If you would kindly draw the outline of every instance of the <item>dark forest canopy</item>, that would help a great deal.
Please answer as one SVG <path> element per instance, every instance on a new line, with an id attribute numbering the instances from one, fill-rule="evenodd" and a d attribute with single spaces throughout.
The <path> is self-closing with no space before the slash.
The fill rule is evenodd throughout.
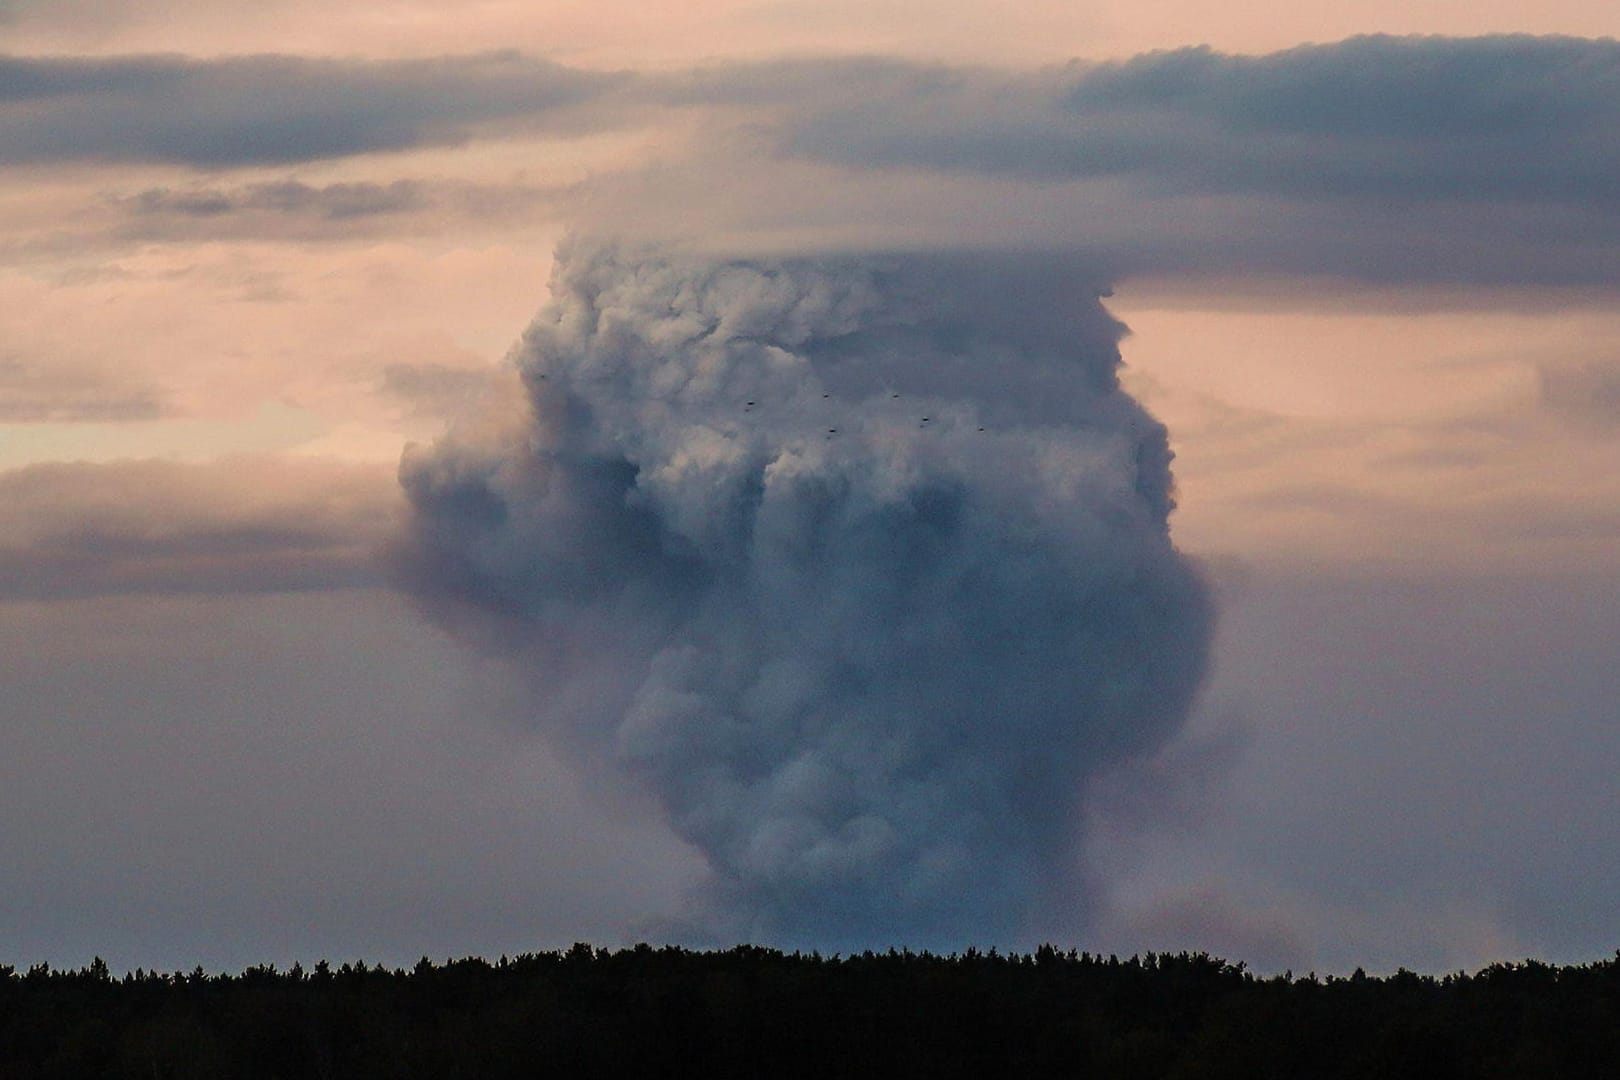
<path id="1" fill-rule="evenodd" d="M 115 977 L 100 960 L 79 971 L 0 967 L 0 1077 L 17 1080 L 51 1077 L 286 1077 L 773 1076 L 1438 1077 L 1620 1076 L 1620 958 L 1565 968 L 1532 961 L 1437 977 L 1402 971 L 1386 977 L 1258 976 L 1206 953 L 1151 954 L 1126 960 L 1043 947 L 1033 954 L 888 952 L 829 957 L 744 946 L 712 953 L 646 946 L 611 952 L 580 944 L 567 951 L 419 964 L 410 970 L 355 964 L 251 968 L 237 975 L 133 973 Z"/>

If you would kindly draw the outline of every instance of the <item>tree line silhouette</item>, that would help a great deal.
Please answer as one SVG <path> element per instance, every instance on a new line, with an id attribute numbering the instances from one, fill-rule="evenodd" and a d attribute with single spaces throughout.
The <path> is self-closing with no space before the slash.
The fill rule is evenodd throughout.
<path id="1" fill-rule="evenodd" d="M 1123 959 L 1044 947 L 1029 955 L 973 950 L 947 956 L 901 950 L 830 957 L 747 946 L 708 952 L 642 945 L 614 952 L 578 943 L 572 949 L 487 960 L 422 961 L 409 970 L 355 963 L 252 967 L 238 974 L 133 972 L 117 978 L 100 959 L 77 971 L 0 966 L 0 1078 L 7 1080 L 341 1078 L 670 1077 L 1323 1077 L 1620 1077 L 1620 958 L 1570 967 L 1527 961 L 1438 977 L 1403 971 L 1384 977 L 1261 976 L 1204 953 L 1153 954 Z"/>

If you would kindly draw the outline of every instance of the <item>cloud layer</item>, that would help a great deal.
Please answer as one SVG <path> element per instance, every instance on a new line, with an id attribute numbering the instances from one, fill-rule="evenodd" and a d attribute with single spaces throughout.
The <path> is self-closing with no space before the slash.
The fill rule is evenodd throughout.
<path id="1" fill-rule="evenodd" d="M 1478 38 L 1363 37 L 1258 56 L 1225 55 L 1204 47 L 1149 53 L 1126 61 L 1018 71 L 875 59 L 834 59 L 724 65 L 670 74 L 604 73 L 506 53 L 385 61 L 266 56 L 202 60 L 179 56 L 64 58 L 0 57 L 0 126 L 5 164 L 71 159 L 169 161 L 204 167 L 293 162 L 460 142 L 480 132 L 600 130 L 625 124 L 632 109 L 719 106 L 748 111 L 750 123 L 788 153 L 862 169 L 898 167 L 1049 179 L 1127 177 L 1169 193 L 1257 193 L 1292 197 L 1435 201 L 1489 199 L 1614 207 L 1618 198 L 1610 180 L 1620 159 L 1620 44 L 1613 40 L 1508 35 Z M 621 107 L 569 113 L 570 107 L 611 101 Z"/>
<path id="2" fill-rule="evenodd" d="M 1080 792 L 1098 769 L 1158 746 L 1178 729 L 1203 665 L 1210 613 L 1202 584 L 1169 542 L 1170 458 L 1163 429 L 1118 388 L 1117 325 L 1084 279 L 1040 257 L 955 256 L 748 262 L 620 253 L 584 243 L 560 254 L 551 303 L 529 330 L 517 358 L 531 391 L 533 424 L 498 452 L 451 441 L 406 456 L 401 477 L 415 515 L 403 572 L 435 615 L 523 658 L 539 685 L 538 720 L 587 757 L 612 758 L 656 791 L 675 829 L 709 860 L 715 932 L 834 947 L 1009 940 L 1043 916 L 1084 921 L 1074 857 Z"/>
<path id="3" fill-rule="evenodd" d="M 0 120 L 6 163 L 63 159 L 172 161 L 207 167 L 297 161 L 456 142 L 491 129 L 588 130 L 625 123 L 622 108 L 559 120 L 567 107 L 610 100 L 641 108 L 720 105 L 747 109 L 785 151 L 858 168 L 896 167 L 1046 178 L 1132 177 L 1167 191 L 1439 201 L 1484 198 L 1614 206 L 1612 176 L 1620 157 L 1620 46 L 1613 40 L 1504 35 L 1478 38 L 1363 37 L 1258 56 L 1225 55 L 1204 47 L 1149 53 L 1122 62 L 1084 63 L 1024 72 L 891 60 L 812 60 L 719 66 L 672 74 L 603 73 L 506 53 L 385 61 L 266 56 L 201 60 L 178 56 L 99 58 L 0 57 Z"/>
<path id="4" fill-rule="evenodd" d="M 1613 205 L 1619 197 L 1610 183 L 1620 152 L 1620 44 L 1615 41 L 1511 36 L 1464 39 L 1370 36 L 1253 57 L 1222 55 L 1206 47 L 1152 53 L 1121 62 L 1085 65 L 1021 76 L 888 64 L 854 64 L 837 100 L 799 115 L 788 128 L 786 144 L 798 152 L 861 166 L 886 165 L 1052 178 L 1126 176 L 1175 192 L 1258 192 L 1312 198 L 1448 200 L 1498 198 Z"/>
<path id="5" fill-rule="evenodd" d="M 416 60 L 372 61 L 274 56 L 200 60 L 177 56 L 66 58 L 0 57 L 0 165 L 60 161 L 165 161 L 210 168 L 302 161 L 461 142 L 478 130 L 504 124 L 508 130 L 569 129 L 559 114 L 621 80 L 607 74 L 581 71 L 507 53 Z"/>
<path id="6" fill-rule="evenodd" d="M 1612 289 L 1620 277 L 1620 210 L 1610 178 L 1620 167 L 1620 46 L 1613 40 L 1508 36 L 1473 38 L 1363 37 L 1258 56 L 1228 55 L 1201 48 L 1149 53 L 1124 61 L 1017 70 L 875 58 L 729 63 L 675 71 L 600 72 L 504 53 L 389 61 L 265 56 L 205 60 L 178 56 L 0 58 L 0 165 L 180 168 L 213 172 L 360 161 L 370 171 L 328 183 L 262 173 L 237 183 L 145 185 L 112 198 L 126 239 L 248 234 L 294 238 L 446 215 L 511 223 L 544 208 L 587 232 L 718 240 L 720 249 L 778 252 L 963 246 L 1081 251 L 1112 275 L 1315 274 L 1383 283 Z M 562 182 L 536 185 L 519 169 L 444 176 L 449 158 L 407 180 L 374 156 L 438 151 L 475 142 L 607 135 Z M 556 165 L 556 153 L 528 141 L 523 161 Z M 39 242 L 65 243 L 67 224 Z"/>
<path id="7" fill-rule="evenodd" d="M 238 593 L 340 588 L 378 583 L 375 555 L 392 523 L 393 503 L 376 468 L 245 459 L 204 466 L 158 461 L 42 464 L 0 474 L 0 600 L 51 599 L 138 593 Z"/>

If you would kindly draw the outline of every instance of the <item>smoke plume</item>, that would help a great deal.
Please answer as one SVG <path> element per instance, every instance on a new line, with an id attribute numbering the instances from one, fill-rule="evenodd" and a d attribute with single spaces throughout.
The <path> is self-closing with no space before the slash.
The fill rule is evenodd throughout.
<path id="1" fill-rule="evenodd" d="M 521 433 L 495 441 L 456 436 L 406 454 L 400 474 L 413 511 L 400 565 L 409 586 L 440 621 L 517 656 L 536 678 L 536 721 L 583 761 L 608 762 L 642 782 L 713 871 L 701 916 L 720 935 L 827 948 L 1013 941 L 1060 907 L 1083 919 L 1085 899 L 1076 865 L 1082 792 L 1100 769 L 1158 748 L 1179 728 L 1203 668 L 1211 622 L 1207 591 L 1170 541 L 1171 458 L 1164 429 L 1118 386 L 1120 326 L 1099 303 L 1100 284 L 1059 259 L 974 253 L 733 261 L 576 242 L 559 251 L 548 304 L 514 353 L 530 399 Z"/>

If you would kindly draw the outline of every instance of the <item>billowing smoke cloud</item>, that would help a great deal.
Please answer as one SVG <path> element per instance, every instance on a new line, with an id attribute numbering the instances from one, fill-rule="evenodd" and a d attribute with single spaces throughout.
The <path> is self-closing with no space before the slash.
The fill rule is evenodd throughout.
<path id="1" fill-rule="evenodd" d="M 1098 284 L 1054 258 L 973 254 L 741 262 L 575 243 L 559 253 L 549 304 L 515 353 L 533 405 L 528 429 L 495 449 L 455 438 L 407 454 L 400 474 L 415 514 L 401 564 L 411 586 L 440 620 L 514 651 L 537 676 L 537 718 L 565 746 L 638 776 L 713 869 L 706 914 L 720 934 L 824 947 L 1012 941 L 1060 906 L 1083 918 L 1083 875 L 1075 873 L 1080 794 L 1099 769 L 1159 747 L 1177 730 L 1201 675 L 1211 620 L 1206 589 L 1170 542 L 1171 483 L 1166 431 L 1118 387 L 1120 325 L 1101 306 Z"/>

